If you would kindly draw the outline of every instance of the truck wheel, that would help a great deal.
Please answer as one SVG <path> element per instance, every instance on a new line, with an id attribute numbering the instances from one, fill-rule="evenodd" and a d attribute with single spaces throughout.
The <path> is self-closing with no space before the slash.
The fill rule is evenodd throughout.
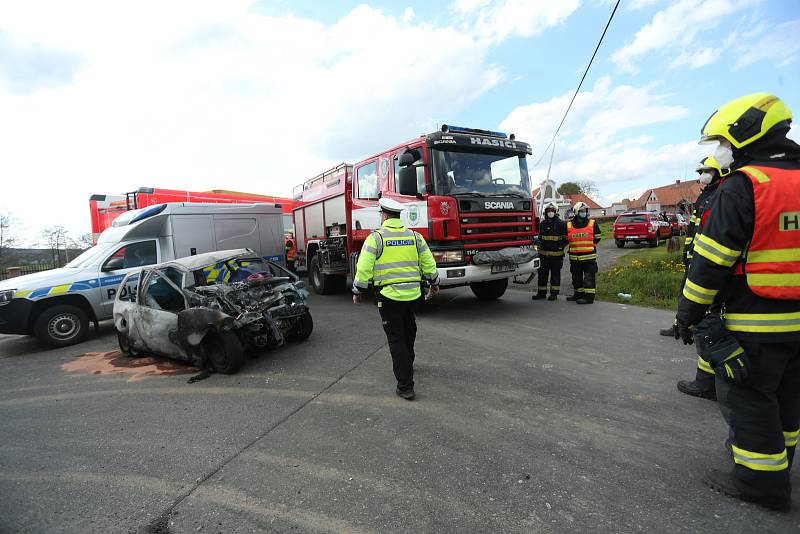
<path id="1" fill-rule="evenodd" d="M 231 332 L 224 332 L 220 334 L 208 334 L 203 342 L 203 348 L 208 364 L 216 371 L 222 374 L 233 374 L 241 368 L 245 361 L 245 357 L 242 345 L 237 336 Z"/>
<path id="2" fill-rule="evenodd" d="M 301 342 L 306 340 L 310 336 L 313 331 L 313 320 L 311 314 L 307 311 L 305 314 L 298 318 L 294 331 L 289 338 L 292 341 Z"/>
<path id="3" fill-rule="evenodd" d="M 499 279 L 485 282 L 479 282 L 470 284 L 470 287 L 475 296 L 480 300 L 495 300 L 500 298 L 506 291 L 508 284 L 508 279 Z"/>
<path id="4" fill-rule="evenodd" d="M 616 240 L 615 242 L 617 247 L 620 248 L 624 248 L 625 244 L 625 241 L 623 240 Z"/>
<path id="5" fill-rule="evenodd" d="M 35 321 L 34 328 L 34 334 L 38 339 L 52 347 L 66 347 L 80 342 L 88 335 L 89 323 L 87 315 L 81 308 L 71 305 L 56 305 L 43 310 Z"/>
<path id="6" fill-rule="evenodd" d="M 322 273 L 318 255 L 314 255 L 310 263 L 308 273 L 310 283 L 317 294 L 324 295 L 342 291 L 345 285 L 346 280 L 344 276 L 328 275 Z"/>

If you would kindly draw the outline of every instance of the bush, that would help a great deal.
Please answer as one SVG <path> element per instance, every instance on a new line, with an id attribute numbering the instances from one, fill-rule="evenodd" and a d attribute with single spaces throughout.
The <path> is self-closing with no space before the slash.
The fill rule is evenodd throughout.
<path id="1" fill-rule="evenodd" d="M 641 249 L 624 256 L 611 270 L 599 273 L 597 283 L 597 299 L 669 309 L 675 309 L 684 275 L 684 269 L 680 252 L 670 253 L 661 247 L 657 249 Z M 628 300 L 618 298 L 618 293 L 632 294 L 632 298 Z"/>

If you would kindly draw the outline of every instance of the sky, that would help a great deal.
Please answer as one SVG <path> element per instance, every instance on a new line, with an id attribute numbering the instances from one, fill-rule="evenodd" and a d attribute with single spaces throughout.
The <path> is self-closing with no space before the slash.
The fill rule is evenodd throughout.
<path id="1" fill-rule="evenodd" d="M 20 243 L 34 246 L 42 229 L 59 223 L 75 236 L 90 231 L 88 200 L 92 194 L 121 194 L 144 186 L 200 191 L 224 189 L 289 197 L 294 187 L 340 161 L 353 162 L 447 124 L 511 132 L 534 147 L 528 162 L 535 184 L 546 178 L 550 153 L 544 153 L 569 103 L 614 5 L 614 0 L 489 0 L 359 2 L 235 0 L 116 1 L 112 0 L 0 0 L 0 213 L 11 214 Z M 602 206 L 652 187 L 695 177 L 694 169 L 709 147 L 696 145 L 702 124 L 721 103 L 752 92 L 774 93 L 800 111 L 800 0 L 623 0 L 555 144 L 551 177 L 557 181 L 595 181 Z"/>

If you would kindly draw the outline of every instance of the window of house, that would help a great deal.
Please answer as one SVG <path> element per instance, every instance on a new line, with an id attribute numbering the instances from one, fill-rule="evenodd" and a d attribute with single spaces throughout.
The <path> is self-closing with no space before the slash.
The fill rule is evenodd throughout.
<path id="1" fill-rule="evenodd" d="M 363 199 L 377 199 L 379 192 L 377 166 L 376 162 L 372 162 L 357 169 L 358 198 Z"/>

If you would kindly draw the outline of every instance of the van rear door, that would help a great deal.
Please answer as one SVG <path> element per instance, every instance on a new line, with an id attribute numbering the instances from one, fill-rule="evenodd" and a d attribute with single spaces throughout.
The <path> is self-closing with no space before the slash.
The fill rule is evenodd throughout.
<path id="1" fill-rule="evenodd" d="M 213 217 L 210 215 L 174 215 L 172 219 L 173 241 L 173 247 L 175 255 L 175 259 L 218 250 L 215 248 L 213 222 Z"/>

